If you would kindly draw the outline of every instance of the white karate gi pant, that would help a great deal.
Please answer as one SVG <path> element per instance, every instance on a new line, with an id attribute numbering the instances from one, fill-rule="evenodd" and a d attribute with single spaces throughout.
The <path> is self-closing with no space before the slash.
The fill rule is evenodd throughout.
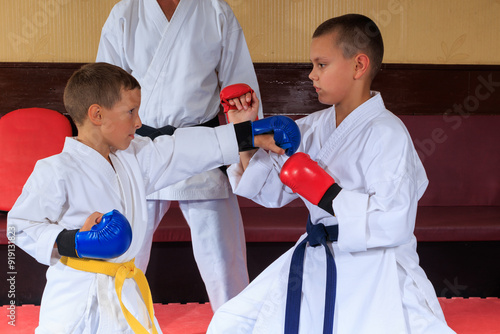
<path id="1" fill-rule="evenodd" d="M 246 248 L 243 224 L 236 195 L 231 192 L 227 199 L 196 200 L 189 200 L 179 201 L 179 206 L 190 228 L 194 257 L 206 288 L 211 305 L 214 312 L 223 304 L 243 290 L 249 283 L 246 261 Z M 170 207 L 171 201 L 165 200 L 148 200 L 148 219 L 147 242 L 135 259 L 136 266 L 146 271 L 150 256 L 153 235 L 161 220 Z"/>

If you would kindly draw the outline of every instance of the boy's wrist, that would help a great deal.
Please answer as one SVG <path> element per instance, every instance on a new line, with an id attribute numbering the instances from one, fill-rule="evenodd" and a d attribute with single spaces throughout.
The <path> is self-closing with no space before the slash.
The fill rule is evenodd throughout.
<path id="1" fill-rule="evenodd" d="M 228 123 L 239 124 L 237 123 L 242 123 L 248 121 L 254 121 L 247 112 L 244 111 L 232 110 L 225 114 L 226 115 Z"/>
<path id="2" fill-rule="evenodd" d="M 256 148 L 253 145 L 253 135 L 252 124 L 249 120 L 244 122 L 234 124 L 234 127 L 236 135 L 238 146 L 240 152 L 251 150 Z"/>
<path id="3" fill-rule="evenodd" d="M 59 254 L 62 256 L 74 257 L 77 258 L 75 237 L 79 230 L 78 229 L 70 230 L 65 229 L 61 232 L 60 232 L 56 240 L 56 242 Z"/>

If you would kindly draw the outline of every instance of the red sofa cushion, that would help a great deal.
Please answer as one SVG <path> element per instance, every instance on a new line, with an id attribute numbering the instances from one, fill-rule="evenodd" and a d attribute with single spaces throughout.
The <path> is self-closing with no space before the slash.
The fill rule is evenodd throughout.
<path id="1" fill-rule="evenodd" d="M 33 170 L 35 164 L 38 160 L 61 152 L 66 137 L 72 135 L 72 129 L 70 121 L 63 115 L 56 111 L 42 108 L 28 108 L 13 111 L 0 118 L 0 210 L 8 211 L 20 195 L 24 184 Z"/>

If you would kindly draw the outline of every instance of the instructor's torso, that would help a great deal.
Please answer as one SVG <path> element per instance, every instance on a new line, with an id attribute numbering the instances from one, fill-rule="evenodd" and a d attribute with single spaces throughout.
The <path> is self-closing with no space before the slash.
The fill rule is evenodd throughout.
<path id="1" fill-rule="evenodd" d="M 132 75 L 137 78 L 142 87 L 142 103 L 140 113 L 143 123 L 157 128 L 168 124 L 177 127 L 183 127 L 202 123 L 213 118 L 219 111 L 219 92 L 217 70 L 222 55 L 222 34 L 221 27 L 222 13 L 212 6 L 212 1 L 196 1 L 187 15 L 181 10 L 181 6 L 185 5 L 182 0 L 169 23 L 156 0 L 140 0 L 125 8 L 119 16 L 128 21 L 124 23 L 123 44 L 126 61 Z M 175 19 L 183 21 L 178 33 L 168 37 L 168 43 L 160 43 L 174 24 Z"/>

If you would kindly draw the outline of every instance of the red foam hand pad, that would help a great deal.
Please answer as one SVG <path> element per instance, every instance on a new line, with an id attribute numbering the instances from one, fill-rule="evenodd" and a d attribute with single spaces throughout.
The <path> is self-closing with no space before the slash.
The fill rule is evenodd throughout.
<path id="1" fill-rule="evenodd" d="M 224 112 L 226 113 L 230 110 L 238 108 L 229 104 L 229 100 L 239 97 L 248 93 L 254 93 L 253 89 L 248 85 L 243 83 L 236 84 L 230 85 L 221 90 L 220 97 L 220 101 L 224 108 Z"/>

